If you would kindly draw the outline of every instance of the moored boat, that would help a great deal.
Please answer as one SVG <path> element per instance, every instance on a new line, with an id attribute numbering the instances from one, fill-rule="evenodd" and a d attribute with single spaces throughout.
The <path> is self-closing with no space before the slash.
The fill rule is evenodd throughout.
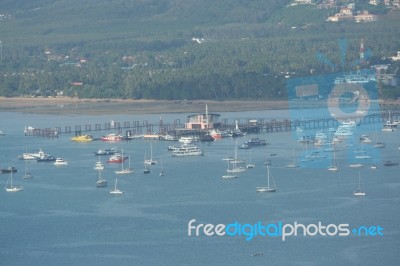
<path id="1" fill-rule="evenodd" d="M 93 136 L 86 134 L 85 135 L 81 135 L 73 137 L 70 138 L 71 141 L 78 142 L 89 142 L 93 140 Z"/>

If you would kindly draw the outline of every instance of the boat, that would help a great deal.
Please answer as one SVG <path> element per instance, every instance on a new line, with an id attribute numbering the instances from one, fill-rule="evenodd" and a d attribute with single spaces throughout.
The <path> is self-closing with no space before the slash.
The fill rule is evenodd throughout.
<path id="1" fill-rule="evenodd" d="M 124 163 L 122 160 L 121 166 L 121 170 L 118 170 L 114 172 L 117 174 L 130 174 L 134 173 L 134 169 L 132 167 L 131 169 L 130 162 L 130 156 L 128 156 L 128 161 L 129 163 L 128 168 L 124 168 Z"/>
<path id="2" fill-rule="evenodd" d="M 251 139 L 245 142 L 244 144 L 245 144 L 251 147 L 260 146 L 266 146 L 267 144 L 266 140 L 258 138 L 251 138 Z"/>
<path id="3" fill-rule="evenodd" d="M 341 137 L 348 137 L 353 135 L 353 132 L 352 132 L 350 127 L 343 126 L 339 126 L 337 130 L 335 131 L 334 136 Z"/>
<path id="4" fill-rule="evenodd" d="M 113 133 L 109 134 L 105 136 L 102 136 L 100 139 L 100 140 L 110 142 L 116 142 L 121 141 L 123 140 L 123 136 Z"/>
<path id="5" fill-rule="evenodd" d="M 199 138 L 194 136 L 193 137 L 187 136 L 185 137 L 183 136 L 181 137 L 177 140 L 181 143 L 186 144 L 191 144 L 191 143 L 199 141 Z"/>
<path id="6" fill-rule="evenodd" d="M 8 180 L 5 188 L 5 190 L 8 192 L 18 192 L 22 190 L 23 188 L 23 186 L 13 186 L 13 177 L 12 173 L 13 173 L 11 170 L 9 178 L 10 184 L 7 188 L 8 182 Z"/>
<path id="7" fill-rule="evenodd" d="M 152 145 L 151 143 L 151 148 L 150 159 L 146 159 L 146 155 L 145 158 L 144 163 L 148 165 L 156 165 L 157 163 L 157 161 L 155 160 L 153 160 L 153 150 Z"/>
<path id="8" fill-rule="evenodd" d="M 228 167 L 227 172 L 231 174 L 233 174 L 245 172 L 247 171 L 245 167 L 239 165 L 242 164 L 246 161 L 242 160 L 238 160 L 237 155 L 237 141 L 236 143 L 235 150 L 235 154 L 234 159 L 228 162 L 228 164 L 232 164 L 232 168 Z"/>
<path id="9" fill-rule="evenodd" d="M 46 154 L 46 155 L 40 157 L 35 160 L 38 162 L 52 162 L 56 161 L 57 158 L 53 156 L 49 155 Z"/>
<path id="10" fill-rule="evenodd" d="M 335 151 L 334 153 L 332 166 L 331 164 L 328 168 L 328 170 L 334 172 L 338 171 L 338 166 L 337 168 L 336 160 Z"/>
<path id="11" fill-rule="evenodd" d="M 178 147 L 172 151 L 172 156 L 176 157 L 189 156 L 201 156 L 205 154 L 203 152 L 198 146 L 194 145 L 183 145 L 179 147 Z"/>
<path id="12" fill-rule="evenodd" d="M 386 146 L 386 144 L 381 142 L 375 142 L 377 143 L 373 144 L 373 147 L 376 148 L 385 148 Z"/>
<path id="13" fill-rule="evenodd" d="M 383 125 L 385 126 L 382 128 L 382 131 L 386 132 L 390 132 L 395 131 L 395 128 L 392 127 L 387 125 Z"/>
<path id="14" fill-rule="evenodd" d="M 96 182 L 96 186 L 99 187 L 106 187 L 108 183 L 107 180 L 103 178 L 101 173 L 103 172 L 100 170 L 98 170 L 98 180 Z"/>
<path id="15" fill-rule="evenodd" d="M 13 173 L 17 172 L 17 169 L 14 167 L 8 167 L 6 168 L 1 168 L 0 171 L 1 174 L 9 173 Z"/>
<path id="16" fill-rule="evenodd" d="M 361 135 L 359 140 L 361 141 L 359 142 L 366 143 L 370 143 L 373 141 L 366 135 Z"/>
<path id="17" fill-rule="evenodd" d="M 377 169 L 377 166 L 374 164 L 372 164 L 371 167 L 371 169 L 375 169 L 373 170 Z"/>
<path id="18" fill-rule="evenodd" d="M 364 196 L 366 195 L 365 191 L 362 191 L 361 188 L 361 176 L 359 171 L 359 180 L 358 184 L 359 182 L 358 190 L 354 191 L 353 194 L 355 196 Z"/>
<path id="19" fill-rule="evenodd" d="M 109 158 L 106 162 L 111 163 L 121 163 L 128 158 L 125 156 L 120 155 L 122 154 L 117 153 L 115 154 L 110 157 Z"/>
<path id="20" fill-rule="evenodd" d="M 384 164 L 384 166 L 397 166 L 400 164 L 395 162 L 390 161 L 386 161 Z"/>
<path id="21" fill-rule="evenodd" d="M 26 160 L 37 160 L 38 158 L 46 156 L 46 154 L 41 150 L 43 149 L 39 149 L 39 151 L 35 153 L 30 153 L 26 152 L 19 156 L 18 155 L 19 159 Z"/>
<path id="22" fill-rule="evenodd" d="M 310 155 L 306 155 L 306 159 L 311 159 L 311 160 L 324 158 L 328 157 L 326 155 L 319 153 L 321 152 L 316 151 L 314 153 L 313 151 Z"/>
<path id="23" fill-rule="evenodd" d="M 100 156 L 99 159 L 95 164 L 94 169 L 97 170 L 104 170 L 104 165 L 100 160 Z"/>
<path id="24" fill-rule="evenodd" d="M 292 162 L 289 163 L 284 167 L 289 168 L 295 168 L 299 167 L 296 163 L 295 152 L 294 154 L 294 149 L 293 147 L 292 156 Z"/>
<path id="25" fill-rule="evenodd" d="M 123 194 L 124 192 L 118 189 L 117 186 L 117 178 L 116 176 L 114 187 L 114 189 L 110 191 L 110 194 L 119 195 Z"/>
<path id="26" fill-rule="evenodd" d="M 6 135 L 1 129 L 0 132 L 0 136 L 5 136 Z"/>
<path id="27" fill-rule="evenodd" d="M 33 178 L 33 176 L 32 172 L 28 171 L 27 162 L 26 160 L 25 163 L 25 172 L 23 176 L 23 179 L 28 179 Z"/>
<path id="28" fill-rule="evenodd" d="M 238 176 L 232 173 L 231 174 L 230 168 L 231 170 L 230 165 L 231 165 L 229 160 L 228 162 L 227 160 L 227 174 L 223 175 L 222 176 L 223 179 L 230 179 L 237 178 Z"/>
<path id="29" fill-rule="evenodd" d="M 353 163 L 355 164 L 350 164 L 349 167 L 353 168 L 357 168 L 364 167 L 364 165 L 360 163 Z"/>
<path id="30" fill-rule="evenodd" d="M 164 176 L 165 174 L 165 170 L 164 172 L 162 161 L 160 161 L 160 169 L 159 176 Z"/>
<path id="31" fill-rule="evenodd" d="M 99 149 L 98 151 L 94 152 L 94 155 L 98 156 L 101 155 L 114 155 L 116 152 L 116 150 L 112 148 L 110 149 Z"/>
<path id="32" fill-rule="evenodd" d="M 71 137 L 70 140 L 76 142 L 91 142 L 93 140 L 93 136 L 92 135 L 84 134 L 86 135 L 82 135 Z"/>
<path id="33" fill-rule="evenodd" d="M 64 165 L 68 165 L 68 162 L 61 158 L 56 158 L 55 163 L 54 161 L 54 165 L 59 166 Z"/>
<path id="34" fill-rule="evenodd" d="M 257 187 L 256 190 L 258 192 L 276 192 L 277 188 L 274 181 L 273 177 L 272 176 L 272 180 L 274 184 L 274 186 L 270 186 L 270 176 L 269 167 L 267 164 L 267 186 Z"/>
<path id="35" fill-rule="evenodd" d="M 216 139 L 222 139 L 223 137 L 223 135 L 221 131 L 217 129 L 214 129 L 210 130 L 208 134 L 215 140 Z"/>

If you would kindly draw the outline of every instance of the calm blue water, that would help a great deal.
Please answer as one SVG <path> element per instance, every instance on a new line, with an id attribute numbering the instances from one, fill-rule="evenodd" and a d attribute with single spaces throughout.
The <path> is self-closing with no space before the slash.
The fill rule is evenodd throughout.
<path id="1" fill-rule="evenodd" d="M 141 140 L 109 144 L 98 142 L 83 144 L 70 142 L 68 134 L 56 139 L 23 136 L 23 127 L 29 125 L 40 128 L 70 125 L 103 123 L 111 121 L 147 121 L 158 124 L 160 115 L 132 116 L 125 115 L 103 116 L 61 116 L 0 113 L 2 129 L 8 135 L 0 137 L 0 167 L 15 166 L 19 171 L 14 176 L 14 184 L 25 186 L 22 192 L 13 194 L 0 190 L 0 256 L 2 265 L 235 265 L 400 265 L 398 250 L 400 242 L 400 192 L 399 167 L 384 167 L 381 163 L 387 160 L 400 161 L 399 139 L 400 131 L 381 133 L 376 125 L 367 125 L 364 130 L 372 137 L 374 133 L 387 144 L 386 148 L 374 153 L 374 159 L 366 163 L 377 163 L 379 169 L 371 170 L 369 166 L 359 170 L 349 168 L 349 156 L 343 143 L 336 155 L 339 173 L 331 173 L 325 169 L 332 157 L 297 169 L 288 169 L 284 167 L 291 159 L 293 147 L 297 155 L 304 153 L 304 147 L 295 141 L 291 133 L 281 133 L 254 135 L 239 140 L 239 144 L 249 137 L 266 138 L 271 146 L 252 149 L 251 157 L 256 166 L 233 181 L 220 178 L 225 173 L 226 163 L 220 159 L 234 154 L 235 140 L 227 139 L 208 144 L 200 144 L 205 153 L 205 157 L 173 158 L 167 150 L 168 142 L 153 141 L 153 157 L 163 164 L 166 176 L 158 176 L 160 165 L 152 166 L 150 175 L 142 174 L 144 154 L 150 154 L 150 142 Z M 257 237 L 247 242 L 244 237 L 187 237 L 187 224 L 190 219 L 196 219 L 198 223 L 228 224 L 237 221 L 241 223 L 292 223 L 297 222 L 306 224 L 315 223 L 333 224 L 348 223 L 351 227 L 379 225 L 384 228 L 384 236 L 289 237 L 284 243 L 279 237 Z M 107 165 L 103 175 L 109 182 L 108 188 L 96 188 L 97 172 L 92 168 L 98 158 L 92 155 L 98 148 L 123 147 L 124 153 L 131 156 L 131 164 L 137 172 L 131 176 L 120 176 L 118 182 L 120 189 L 126 192 L 121 197 L 108 194 L 115 178 L 114 172 L 121 165 Z M 40 148 L 52 155 L 62 157 L 70 163 L 68 167 L 56 167 L 51 163 L 28 162 L 27 167 L 36 175 L 32 180 L 22 180 L 25 164 L 16 157 L 27 150 L 33 152 Z M 221 119 L 288 118 L 286 110 L 258 112 L 221 113 Z M 278 187 L 278 192 L 269 194 L 256 193 L 255 188 L 266 184 L 266 170 L 264 163 L 267 158 L 271 160 L 270 170 Z M 351 193 L 358 187 L 358 171 L 362 177 L 362 184 L 367 194 L 364 198 L 355 198 Z M 166 123 L 178 118 L 185 122 L 186 114 L 176 115 L 162 115 Z M 250 150 L 239 150 L 238 156 L 250 160 Z M 0 178 L 1 186 L 5 186 L 9 174 L 2 174 Z M 255 253 L 263 256 L 250 256 Z"/>

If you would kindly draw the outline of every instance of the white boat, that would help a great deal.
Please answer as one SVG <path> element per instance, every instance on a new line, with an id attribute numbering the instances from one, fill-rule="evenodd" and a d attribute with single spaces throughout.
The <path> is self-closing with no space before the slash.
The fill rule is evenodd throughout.
<path id="1" fill-rule="evenodd" d="M 124 162 L 121 163 L 121 170 L 116 170 L 115 173 L 118 174 L 130 174 L 134 173 L 134 169 L 132 167 L 131 169 L 130 162 L 130 156 L 128 156 L 128 168 L 124 168 Z"/>
<path id="2" fill-rule="evenodd" d="M 10 184 L 11 185 L 7 186 L 8 184 L 8 180 L 5 188 L 5 190 L 8 192 L 18 192 L 22 190 L 23 188 L 23 186 L 13 186 L 13 174 L 12 176 L 13 171 L 11 171 L 10 173 L 9 182 L 10 180 Z"/>
<path id="3" fill-rule="evenodd" d="M 148 165 L 153 165 L 157 164 L 157 161 L 155 160 L 153 160 L 153 152 L 152 145 L 151 143 L 151 148 L 150 159 L 146 159 L 145 157 L 144 163 Z"/>
<path id="4" fill-rule="evenodd" d="M 341 137 L 348 137 L 353 135 L 353 131 L 352 133 L 351 128 L 347 127 L 339 126 L 337 130 L 335 131 L 334 136 Z"/>
<path id="5" fill-rule="evenodd" d="M 42 158 L 48 155 L 46 154 L 41 150 L 43 149 L 39 149 L 39 151 L 35 153 L 28 153 L 28 152 L 21 154 L 23 155 L 18 156 L 20 159 L 25 160 L 37 160 L 38 158 Z"/>
<path id="6" fill-rule="evenodd" d="M 360 163 L 353 163 L 355 164 L 350 164 L 349 167 L 353 168 L 357 168 L 364 167 L 364 165 Z"/>
<path id="7" fill-rule="evenodd" d="M 54 165 L 59 166 L 64 165 L 68 165 L 68 162 L 61 158 L 56 158 L 55 163 L 54 161 Z"/>
<path id="8" fill-rule="evenodd" d="M 245 172 L 247 171 L 246 168 L 240 165 L 244 163 L 244 160 L 238 160 L 237 155 L 237 142 L 236 140 L 235 152 L 234 159 L 231 161 L 229 161 L 229 164 L 232 164 L 232 168 L 228 168 L 227 171 L 228 173 L 233 174 Z"/>
<path id="9" fill-rule="evenodd" d="M 32 172 L 28 171 L 27 162 L 25 159 L 25 174 L 23 175 L 23 179 L 28 179 L 33 178 L 33 176 Z"/>
<path id="10" fill-rule="evenodd" d="M 270 186 L 270 176 L 269 167 L 267 164 L 267 186 L 257 187 L 256 190 L 258 192 L 276 192 L 277 188 L 274 181 L 273 177 L 272 176 L 272 180 L 274 184 L 274 186 Z"/>
<path id="11" fill-rule="evenodd" d="M 124 193 L 124 192 L 118 189 L 117 186 L 117 178 L 116 176 L 115 182 L 114 189 L 110 191 L 110 194 L 119 195 Z"/>
<path id="12" fill-rule="evenodd" d="M 395 131 L 395 128 L 394 128 L 390 126 L 385 125 L 382 129 L 382 131 L 386 132 L 390 132 Z"/>
<path id="13" fill-rule="evenodd" d="M 293 147 L 292 156 L 292 162 L 289 163 L 284 167 L 289 168 L 295 168 L 299 167 L 296 162 L 296 158 L 295 156 L 294 149 Z"/>
<path id="14" fill-rule="evenodd" d="M 223 175 L 222 176 L 223 179 L 230 179 L 237 178 L 238 176 L 232 173 L 231 172 L 231 165 L 233 165 L 229 162 L 231 161 L 227 161 L 227 171 L 226 169 L 227 174 Z"/>
<path id="15" fill-rule="evenodd" d="M 204 155 L 203 151 L 197 146 L 195 145 L 183 145 L 179 147 L 172 151 L 172 156 L 176 157 L 189 156 L 200 156 Z"/>
<path id="16" fill-rule="evenodd" d="M 374 163 L 372 166 L 371 164 L 371 169 L 375 169 L 373 170 L 377 169 L 377 167 Z"/>
<path id="17" fill-rule="evenodd" d="M 100 157 L 99 155 L 99 159 L 95 164 L 94 169 L 97 170 L 104 170 L 104 164 L 100 161 Z"/>
<path id="18" fill-rule="evenodd" d="M 328 168 L 328 170 L 334 172 L 338 171 L 338 168 L 336 162 L 336 157 L 334 152 L 333 161 L 332 166 L 331 164 Z"/>
<path id="19" fill-rule="evenodd" d="M 181 143 L 186 144 L 192 144 L 190 143 L 195 142 L 199 141 L 199 138 L 197 137 L 182 137 L 184 136 L 181 137 L 177 140 Z"/>
<path id="20" fill-rule="evenodd" d="M 6 135 L 1 129 L 0 132 L 0 136 L 5 136 Z"/>
<path id="21" fill-rule="evenodd" d="M 365 190 L 364 192 L 361 188 L 361 176 L 359 171 L 359 180 L 358 184 L 359 182 L 358 190 L 354 191 L 353 194 L 355 196 L 364 196 L 366 195 Z"/>
<path id="22" fill-rule="evenodd" d="M 361 135 L 360 138 L 360 142 L 365 143 L 370 143 L 373 141 L 366 135 Z"/>
<path id="23" fill-rule="evenodd" d="M 103 172 L 100 170 L 98 170 L 98 180 L 96 182 L 96 186 L 99 187 L 106 187 L 107 185 L 107 180 L 103 179 L 101 173 Z"/>

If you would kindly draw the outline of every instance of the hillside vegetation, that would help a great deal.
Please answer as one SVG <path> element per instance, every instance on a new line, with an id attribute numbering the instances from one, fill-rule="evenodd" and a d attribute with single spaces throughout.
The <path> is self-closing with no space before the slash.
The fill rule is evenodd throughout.
<path id="1" fill-rule="evenodd" d="M 0 9 L 0 14 L 5 14 L 5 18 L 0 20 L 1 59 L 0 96 L 34 95 L 39 96 L 52 96 L 58 94 L 86 98 L 220 99 L 284 99 L 287 95 L 284 81 L 288 77 L 353 70 L 358 57 L 361 38 L 372 57 L 368 59 L 370 64 L 381 62 L 381 57 L 391 55 L 400 48 L 400 15 L 394 11 L 381 16 L 375 23 L 357 23 L 348 21 L 336 23 L 325 22 L 326 17 L 333 12 L 329 9 L 318 9 L 312 5 L 287 6 L 291 1 L 273 0 L 244 1 L 240 0 L 202 1 L 184 0 L 47 0 L 25 1 L 19 0 L 3 0 Z M 342 64 L 338 40 L 346 40 L 346 61 Z M 318 60 L 318 54 L 327 57 L 335 67 Z"/>

